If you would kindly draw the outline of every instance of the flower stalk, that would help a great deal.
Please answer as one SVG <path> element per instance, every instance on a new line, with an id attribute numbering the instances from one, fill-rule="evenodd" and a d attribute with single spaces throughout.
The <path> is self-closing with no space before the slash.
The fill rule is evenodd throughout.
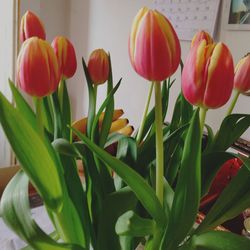
<path id="1" fill-rule="evenodd" d="M 205 124 L 206 114 L 208 109 L 204 108 L 200 108 L 199 115 L 200 119 L 200 123 L 201 133 L 203 133 L 203 129 Z"/>
<path id="2" fill-rule="evenodd" d="M 161 204 L 163 204 L 163 178 L 164 174 L 163 163 L 163 134 L 162 125 L 163 121 L 162 116 L 162 110 L 161 91 L 161 87 L 160 82 L 155 81 L 157 82 L 154 82 L 155 90 L 155 121 L 156 141 L 156 194 Z"/>
<path id="3" fill-rule="evenodd" d="M 38 129 L 40 135 L 43 140 L 44 138 L 44 130 L 43 125 L 42 108 L 42 98 L 36 98 L 34 99 L 35 101 L 36 117 Z"/>
<path id="4" fill-rule="evenodd" d="M 232 101 L 226 114 L 226 116 L 230 115 L 232 112 L 234 108 L 240 94 L 240 92 L 241 91 L 237 90 L 236 89 L 235 94 Z"/>
<path id="5" fill-rule="evenodd" d="M 145 107 L 144 112 L 142 118 L 141 124 L 138 132 L 137 139 L 137 144 L 139 145 L 142 139 L 143 139 L 142 137 L 145 124 L 146 119 L 148 112 L 150 102 L 152 95 L 154 84 L 154 82 L 152 82 L 150 87 L 147 101 Z"/>

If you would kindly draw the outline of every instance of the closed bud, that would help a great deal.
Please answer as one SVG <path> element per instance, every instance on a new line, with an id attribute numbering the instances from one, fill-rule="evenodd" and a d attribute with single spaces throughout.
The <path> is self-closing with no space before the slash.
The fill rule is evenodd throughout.
<path id="1" fill-rule="evenodd" d="M 245 57 L 240 60 L 236 66 L 235 70 L 234 83 L 234 88 L 240 92 L 241 93 L 245 93 L 249 91 L 250 89 L 250 54 L 247 54 Z"/>
<path id="2" fill-rule="evenodd" d="M 213 39 L 212 38 L 209 34 L 209 33 L 206 32 L 202 30 L 202 31 L 197 32 L 194 36 L 191 43 L 191 47 L 195 46 L 193 45 L 200 42 L 203 40 L 206 40 L 207 44 L 209 44 L 213 43 Z"/>
<path id="3" fill-rule="evenodd" d="M 36 97 L 42 97 L 48 95 L 56 90 L 58 86 L 60 79 L 60 73 L 58 64 L 56 56 L 52 48 L 48 42 L 37 37 L 33 37 L 25 41 L 22 46 L 17 60 L 17 72 L 16 77 L 18 86 L 24 91 L 30 95 Z"/>
<path id="4" fill-rule="evenodd" d="M 129 53 L 131 62 L 133 67 L 138 74 L 148 80 L 153 81 L 160 81 L 164 80 L 173 74 L 177 69 L 180 62 L 180 53 L 181 55 L 180 43 L 176 33 L 171 24 L 166 17 L 156 10 L 151 10 L 145 7 L 140 9 L 133 22 L 129 40 Z"/>
<path id="5" fill-rule="evenodd" d="M 109 76 L 110 69 L 109 62 L 109 57 L 107 53 L 102 49 L 95 49 L 91 54 L 88 61 L 88 69 L 92 83 L 98 85 L 103 83 L 107 81 Z"/>
<path id="6" fill-rule="evenodd" d="M 24 15 L 21 20 L 20 29 L 20 41 L 23 42 L 27 39 L 35 36 L 44 40 L 46 39 L 46 36 L 43 24 L 42 23 L 38 17 L 33 13 L 31 11 L 27 11 Z"/>
<path id="7" fill-rule="evenodd" d="M 210 43 L 203 39 L 201 42 L 197 43 L 191 48 L 183 68 L 182 77 L 182 89 L 184 97 L 192 104 L 207 109 L 209 108 L 214 109 L 223 106 L 227 102 L 231 95 L 233 87 L 234 68 L 232 56 L 229 50 L 225 44 L 221 43 L 216 44 Z"/>
<path id="8" fill-rule="evenodd" d="M 76 72 L 77 64 L 75 52 L 74 48 L 72 44 L 69 40 L 64 37 L 60 36 L 58 36 L 53 40 L 52 45 L 53 48 L 57 57 L 60 70 L 62 77 L 65 79 L 72 77 L 75 73 Z"/>

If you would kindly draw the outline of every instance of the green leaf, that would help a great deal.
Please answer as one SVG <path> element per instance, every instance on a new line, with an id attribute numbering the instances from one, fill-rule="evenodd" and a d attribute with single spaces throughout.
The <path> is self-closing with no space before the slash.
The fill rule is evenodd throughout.
<path id="1" fill-rule="evenodd" d="M 55 139 L 59 138 L 63 136 L 62 132 L 63 128 L 62 119 L 62 114 L 60 109 L 60 105 L 57 91 L 55 92 L 49 96 L 52 107 L 53 114 L 54 130 L 54 139 Z"/>
<path id="2" fill-rule="evenodd" d="M 34 129 L 37 129 L 36 115 L 35 114 L 21 94 L 15 86 L 13 82 L 10 79 L 9 81 L 9 85 L 11 89 L 12 94 L 15 101 L 16 106 L 17 108 L 23 115 L 29 123 Z"/>
<path id="3" fill-rule="evenodd" d="M 119 190 L 108 195 L 103 202 L 103 208 L 100 215 L 100 222 L 98 228 L 98 248 L 96 249 L 107 250 L 116 249 L 120 249 L 119 237 L 115 231 L 115 225 L 117 220 L 123 213 L 127 211 L 135 208 L 137 202 L 137 198 L 129 187 L 124 188 Z"/>
<path id="4" fill-rule="evenodd" d="M 67 88 L 66 81 L 64 80 L 63 79 L 60 83 L 58 91 L 58 97 L 60 106 L 60 110 L 62 115 L 62 129 L 63 137 L 68 140 L 71 141 L 71 131 L 68 126 L 72 125 L 71 124 L 71 107 L 70 100 Z"/>
<path id="5" fill-rule="evenodd" d="M 63 155 L 71 156 L 77 158 L 81 158 L 81 155 L 80 155 L 78 150 L 75 144 L 70 144 L 66 139 L 61 138 L 54 140 L 52 143 L 52 145 L 57 152 Z"/>
<path id="6" fill-rule="evenodd" d="M 186 139 L 184 147 L 183 156 L 181 162 L 181 166 L 171 211 L 170 216 L 168 227 L 165 232 L 165 236 L 163 240 L 162 249 L 176 249 L 179 244 L 183 241 L 192 227 L 195 221 L 199 207 L 200 197 L 201 182 L 200 173 L 201 151 L 201 131 L 199 121 L 199 109 L 197 109 L 193 116 L 190 126 L 188 130 Z"/>
<path id="7" fill-rule="evenodd" d="M 86 143 L 90 150 L 94 152 L 100 160 L 104 162 L 120 176 L 127 184 L 133 191 L 142 204 L 148 212 L 156 221 L 160 225 L 164 225 L 165 221 L 165 215 L 162 207 L 158 199 L 155 194 L 154 190 L 149 186 L 145 180 L 126 164 L 113 157 L 105 151 L 96 145 L 92 142 L 84 135 L 80 133 L 76 130 L 72 128 L 74 132 L 82 141 Z"/>
<path id="8" fill-rule="evenodd" d="M 234 155 L 228 152 L 214 152 L 210 153 L 204 154 L 202 156 L 202 162 L 201 167 L 202 165 L 201 171 L 202 185 L 201 196 L 203 196 L 207 194 L 214 178 L 215 178 L 216 174 L 219 170 L 222 165 L 227 161 L 235 157 Z"/>
<path id="9" fill-rule="evenodd" d="M 194 235 L 188 243 L 189 244 L 183 244 L 185 245 L 179 249 L 181 250 L 240 250 L 246 250 L 250 249 L 250 240 L 245 237 L 231 233 L 227 232 L 213 231 L 211 231 L 206 233 L 198 235 Z"/>
<path id="10" fill-rule="evenodd" d="M 118 143 L 117 149 L 116 158 L 122 161 L 130 166 L 134 169 L 136 169 L 137 153 L 137 143 L 135 139 L 130 137 L 125 137 L 121 139 L 120 139 Z M 123 187 L 124 185 L 124 184 L 122 180 L 119 176 L 115 175 L 114 178 L 116 189 L 117 190 Z"/>
<path id="11" fill-rule="evenodd" d="M 213 142 L 214 136 L 213 131 L 211 127 L 209 125 L 205 124 L 205 125 L 207 132 L 206 144 L 204 150 L 203 149 L 203 154 L 205 153 L 209 153 L 211 149 Z"/>
<path id="12" fill-rule="evenodd" d="M 49 235 L 45 234 L 32 218 L 29 206 L 28 191 L 28 185 L 29 181 L 28 178 L 23 171 L 19 171 L 8 184 L 3 194 L 1 201 L 1 210 L 3 219 L 8 226 L 21 238 L 29 244 L 32 249 L 43 250 L 84 250 L 84 249 L 76 245 L 58 243 L 52 239 Z"/>
<path id="13" fill-rule="evenodd" d="M 62 167 L 51 145 L 46 140 L 42 140 L 31 124 L 28 123 L 24 118 L 22 113 L 14 108 L 0 92 L 0 122 L 7 137 L 17 158 L 33 184 L 48 206 L 53 210 L 59 210 L 62 205 L 63 189 L 64 183 L 62 179 Z"/>
<path id="14" fill-rule="evenodd" d="M 130 210 L 120 216 L 116 224 L 115 229 L 117 234 L 120 235 L 132 236 L 137 237 L 141 237 L 153 234 L 156 226 L 155 221 L 151 219 L 145 219 L 140 217 L 134 212 Z"/>
<path id="15" fill-rule="evenodd" d="M 226 117 L 225 117 L 218 132 L 215 137 L 214 142 L 212 146 L 212 150 L 215 151 L 224 151 L 230 147 L 249 127 L 250 125 L 250 115 L 244 114 L 232 114 Z"/>
<path id="16" fill-rule="evenodd" d="M 88 89 L 89 100 L 88 111 L 87 131 L 87 135 L 90 139 L 91 136 L 92 126 L 95 116 L 96 108 L 96 98 L 94 90 L 92 83 L 92 81 L 89 74 L 88 69 L 85 62 L 84 58 L 82 58 L 82 64 L 84 71 L 87 83 Z"/>
<path id="17" fill-rule="evenodd" d="M 54 130 L 53 119 L 54 119 L 53 115 L 53 111 L 50 98 L 51 97 L 47 96 L 42 99 L 42 116 L 43 114 L 42 120 L 43 118 L 45 128 L 53 135 L 54 135 Z"/>
<path id="18" fill-rule="evenodd" d="M 250 160 L 246 159 L 244 163 L 248 167 L 242 166 L 237 175 L 234 177 L 223 191 L 203 221 L 197 229 L 196 232 L 204 232 L 214 228 L 219 225 L 226 221 L 235 217 L 242 212 L 246 208 L 250 207 Z"/>
<path id="19" fill-rule="evenodd" d="M 110 134 L 109 135 L 105 144 L 104 148 L 105 148 L 111 145 L 112 144 L 117 142 L 121 139 L 126 137 L 128 137 L 124 135 L 116 132 L 114 132 Z"/>
<path id="20" fill-rule="evenodd" d="M 100 147 L 104 147 L 105 144 L 109 133 L 112 122 L 113 115 L 114 111 L 114 97 L 112 96 L 110 101 L 107 105 L 106 107 L 102 125 L 100 135 L 99 143 Z M 108 82 L 107 87 L 107 96 L 109 95 L 113 88 L 113 82 L 112 69 L 111 58 L 109 54 L 109 65 L 110 69 Z"/>
<path id="21" fill-rule="evenodd" d="M 97 113 L 93 121 L 91 134 L 91 138 L 94 142 L 96 140 L 94 140 L 96 136 L 95 134 L 98 128 L 99 119 L 104 109 L 112 102 L 114 94 L 115 94 L 119 87 L 122 79 L 120 79 L 118 83 L 116 85 L 110 92 L 102 104 Z M 112 115 L 113 117 L 113 112 Z"/>

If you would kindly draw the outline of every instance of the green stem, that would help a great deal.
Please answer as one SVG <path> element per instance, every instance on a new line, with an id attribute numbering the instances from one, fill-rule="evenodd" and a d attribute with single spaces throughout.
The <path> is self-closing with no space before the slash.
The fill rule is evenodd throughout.
<path id="1" fill-rule="evenodd" d="M 43 125 L 42 108 L 42 98 L 39 98 L 39 97 L 35 99 L 36 116 L 37 124 L 39 133 L 42 139 L 44 139 L 44 129 Z"/>
<path id="2" fill-rule="evenodd" d="M 63 110 L 63 98 L 64 88 L 65 84 L 63 80 L 61 78 L 58 88 L 58 98 L 60 106 L 60 109 Z"/>
<path id="3" fill-rule="evenodd" d="M 234 108 L 240 94 L 241 93 L 237 90 L 235 93 L 234 97 L 230 106 L 226 114 L 226 116 L 230 115 L 232 112 Z"/>
<path id="4" fill-rule="evenodd" d="M 138 132 L 137 139 L 136 137 L 137 144 L 141 144 L 140 143 L 143 138 L 142 137 L 145 124 L 146 119 L 148 112 L 148 110 L 152 94 L 154 85 L 154 82 L 152 82 L 150 88 L 147 101 L 146 104 L 142 118 L 141 124 Z"/>
<path id="5" fill-rule="evenodd" d="M 203 135 L 203 129 L 205 124 L 206 114 L 208 109 L 202 108 L 200 108 L 199 114 L 200 120 L 200 124 L 201 132 Z"/>
<path id="6" fill-rule="evenodd" d="M 162 107 L 161 90 L 161 86 L 160 82 L 154 82 L 155 90 L 155 121 L 156 141 L 156 194 L 161 204 L 163 204 L 163 178 L 164 174 L 163 163 L 163 135 L 162 126 L 163 122 L 162 115 Z"/>

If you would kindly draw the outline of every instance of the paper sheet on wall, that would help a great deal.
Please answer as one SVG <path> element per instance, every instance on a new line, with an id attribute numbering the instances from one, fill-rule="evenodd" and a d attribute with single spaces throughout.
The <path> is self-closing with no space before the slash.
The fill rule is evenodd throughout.
<path id="1" fill-rule="evenodd" d="M 208 32 L 213 36 L 214 36 L 216 25 L 216 21 L 219 10 L 220 0 L 154 0 L 154 7 L 165 15 L 169 19 L 176 31 L 180 40 L 192 40 L 193 35 L 200 30 L 204 30 Z"/>

